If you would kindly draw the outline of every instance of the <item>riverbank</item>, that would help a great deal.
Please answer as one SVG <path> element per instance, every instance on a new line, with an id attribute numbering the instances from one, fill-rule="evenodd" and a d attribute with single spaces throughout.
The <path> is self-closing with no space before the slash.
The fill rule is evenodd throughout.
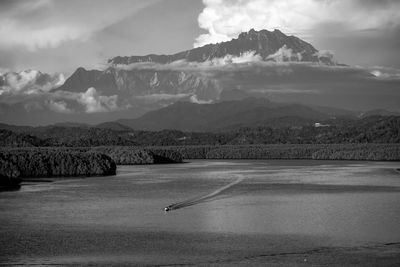
<path id="1" fill-rule="evenodd" d="M 211 145 L 201 146 L 176 146 L 154 147 L 145 147 L 150 150 L 158 148 L 170 150 L 178 152 L 182 155 L 184 159 L 296 159 L 319 160 L 356 160 L 379 161 L 400 161 L 400 144 L 369 144 L 295 144 L 251 145 L 239 145 L 215 146 Z"/>

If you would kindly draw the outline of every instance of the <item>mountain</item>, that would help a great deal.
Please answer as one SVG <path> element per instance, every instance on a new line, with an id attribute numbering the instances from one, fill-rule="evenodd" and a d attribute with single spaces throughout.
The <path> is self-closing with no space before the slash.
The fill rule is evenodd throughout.
<path id="1" fill-rule="evenodd" d="M 221 82 L 206 75 L 183 69 L 165 68 L 156 69 L 138 65 L 137 68 L 130 68 L 129 64 L 142 63 L 148 63 L 167 64 L 179 61 L 192 62 L 203 62 L 227 58 L 227 64 L 232 57 L 240 57 L 246 55 L 259 56 L 262 61 L 305 62 L 323 63 L 329 65 L 334 65 L 332 58 L 321 53 L 310 44 L 294 36 L 288 36 L 278 30 L 271 31 L 265 30 L 258 31 L 250 30 L 239 35 L 237 39 L 216 44 L 211 44 L 178 53 L 171 55 L 157 55 L 114 57 L 108 61 L 109 67 L 103 71 L 78 68 L 66 81 L 63 85 L 56 89 L 58 91 L 85 92 L 88 88 L 93 87 L 103 95 L 109 96 L 117 94 L 123 97 L 159 95 L 160 99 L 164 95 L 185 95 L 190 96 L 195 95 L 197 99 L 203 101 L 218 100 L 223 87 Z"/>
<path id="2" fill-rule="evenodd" d="M 239 56 L 248 51 L 254 51 L 256 55 L 260 55 L 263 60 L 268 61 L 272 61 L 275 59 L 272 55 L 276 54 L 279 51 L 287 53 L 281 57 L 282 61 L 323 62 L 327 64 L 334 64 L 331 58 L 319 54 L 318 50 L 308 43 L 294 36 L 288 36 L 276 29 L 273 31 L 264 30 L 258 31 L 251 29 L 250 31 L 241 33 L 237 38 L 230 41 L 214 44 L 210 44 L 200 47 L 170 55 L 158 55 L 152 54 L 144 56 L 136 56 L 114 57 L 108 61 L 112 64 L 129 64 L 143 62 L 152 62 L 165 64 L 180 60 L 184 60 L 190 62 L 202 62 L 225 57 L 226 55 Z"/>
<path id="3" fill-rule="evenodd" d="M 204 100 L 217 99 L 221 90 L 219 83 L 215 80 L 200 76 L 189 72 L 169 70 L 160 71 L 144 69 L 136 70 L 138 69 L 128 70 L 110 67 L 104 71 L 88 70 L 81 68 L 77 69 L 66 81 L 63 85 L 53 91 L 81 92 L 85 92 L 93 86 L 99 94 L 107 96 L 117 95 L 122 103 L 127 99 L 131 100 L 132 97 L 148 99 L 156 102 L 175 98 L 189 97 L 195 95 Z"/>
<path id="4" fill-rule="evenodd" d="M 328 120 L 330 116 L 303 105 L 297 104 L 287 104 L 275 103 L 263 98 L 259 99 L 255 98 L 247 98 L 247 99 L 232 101 L 227 101 L 211 104 L 198 104 L 186 102 L 178 102 L 164 108 L 154 111 L 149 112 L 141 117 L 131 120 L 119 120 L 118 122 L 131 128 L 137 130 L 149 130 L 153 131 L 157 130 L 170 129 L 185 131 L 208 131 L 223 130 L 229 128 L 264 126 L 280 127 L 285 126 L 298 126 L 299 122 L 310 125 L 319 120 Z"/>

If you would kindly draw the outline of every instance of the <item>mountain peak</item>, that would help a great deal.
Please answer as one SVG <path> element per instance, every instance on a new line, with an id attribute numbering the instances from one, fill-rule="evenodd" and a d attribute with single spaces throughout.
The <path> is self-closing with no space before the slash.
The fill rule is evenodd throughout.
<path id="1" fill-rule="evenodd" d="M 244 39 L 254 37 L 262 37 L 260 36 L 266 37 L 274 35 L 278 35 L 282 36 L 287 37 L 284 33 L 277 29 L 274 29 L 274 31 L 269 31 L 265 29 L 258 31 L 252 28 L 248 32 L 244 32 L 240 33 L 237 39 Z"/>

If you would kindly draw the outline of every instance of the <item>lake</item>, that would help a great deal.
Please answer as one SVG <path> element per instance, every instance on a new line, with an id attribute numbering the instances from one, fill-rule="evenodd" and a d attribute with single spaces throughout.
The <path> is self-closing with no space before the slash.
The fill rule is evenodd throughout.
<path id="1" fill-rule="evenodd" d="M 9 265 L 35 264 L 40 265 L 210 265 L 226 266 L 235 265 L 269 266 L 295 265 L 299 266 L 328 264 L 332 265 L 395 266 L 400 264 L 400 183 L 399 162 L 324 161 L 295 160 L 194 160 L 184 164 L 129 166 L 118 166 L 117 176 L 57 180 L 53 182 L 36 182 L 24 183 L 19 191 L 0 192 L 0 264 Z M 171 211 L 163 212 L 166 206 L 171 206 Z"/>

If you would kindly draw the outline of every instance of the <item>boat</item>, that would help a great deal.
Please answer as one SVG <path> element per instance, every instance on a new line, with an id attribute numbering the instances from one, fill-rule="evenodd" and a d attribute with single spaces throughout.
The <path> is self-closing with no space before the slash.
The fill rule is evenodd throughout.
<path id="1" fill-rule="evenodd" d="M 167 212 L 171 210 L 171 208 L 172 207 L 168 206 L 164 208 L 164 211 Z"/>

